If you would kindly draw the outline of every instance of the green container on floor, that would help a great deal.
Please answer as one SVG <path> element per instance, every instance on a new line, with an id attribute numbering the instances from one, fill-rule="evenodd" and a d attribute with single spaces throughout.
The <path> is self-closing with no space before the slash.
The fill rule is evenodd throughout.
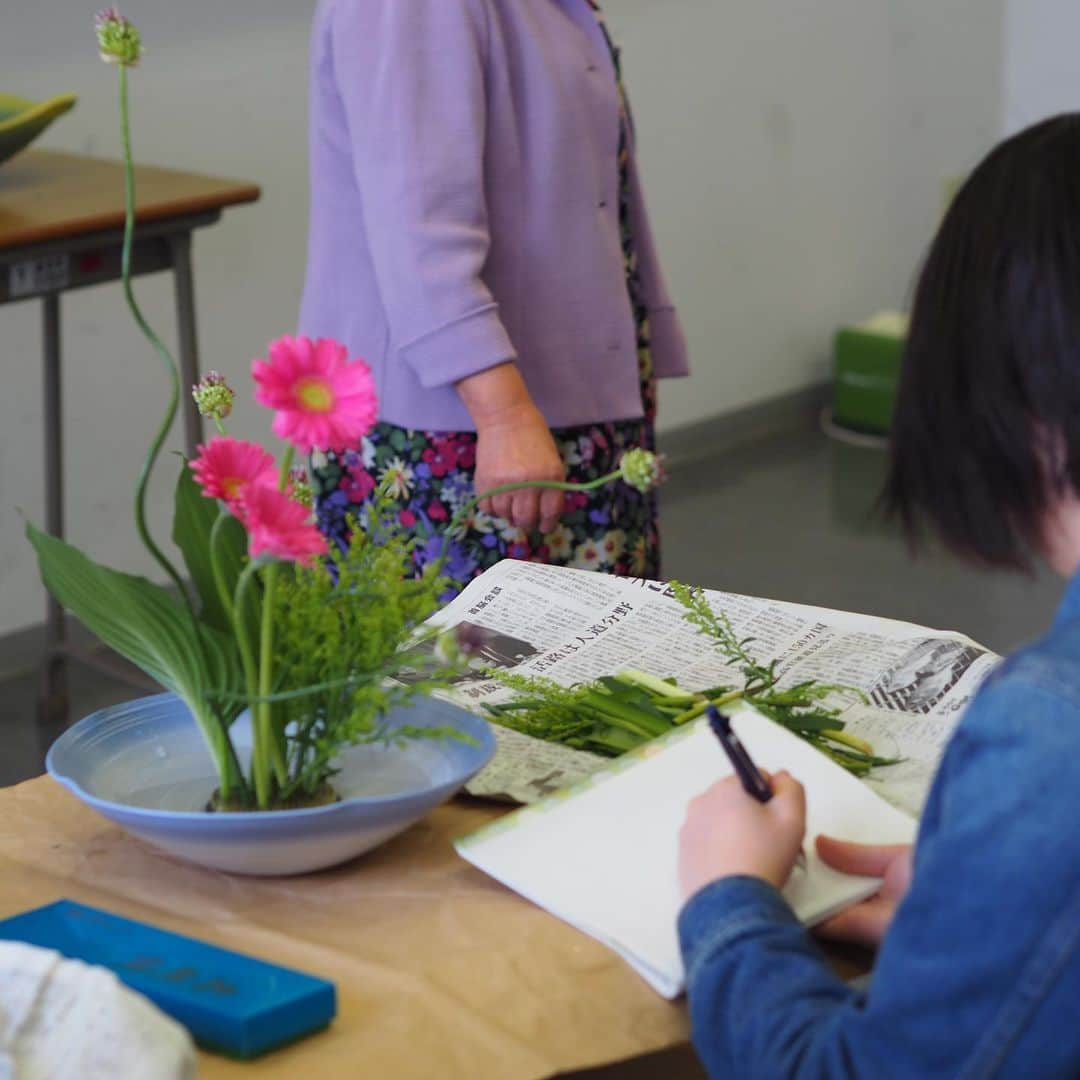
<path id="1" fill-rule="evenodd" d="M 834 346 L 832 419 L 837 425 L 861 432 L 883 434 L 889 431 L 898 383 L 908 324 L 907 316 L 897 312 L 883 312 L 858 325 L 841 328 L 836 335 Z"/>

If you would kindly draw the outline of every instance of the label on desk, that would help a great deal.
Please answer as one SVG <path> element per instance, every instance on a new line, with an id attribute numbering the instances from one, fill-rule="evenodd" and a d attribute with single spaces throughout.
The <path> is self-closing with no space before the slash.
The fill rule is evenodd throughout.
<path id="1" fill-rule="evenodd" d="M 26 260 L 11 265 L 9 269 L 9 298 L 14 299 L 62 289 L 70 284 L 70 255 L 58 253 Z"/>

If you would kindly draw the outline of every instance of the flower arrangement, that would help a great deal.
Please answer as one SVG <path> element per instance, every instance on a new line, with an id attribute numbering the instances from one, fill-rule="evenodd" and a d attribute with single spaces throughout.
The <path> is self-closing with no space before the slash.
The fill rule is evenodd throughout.
<path id="1" fill-rule="evenodd" d="M 330 551 L 312 516 L 310 485 L 295 456 L 356 446 L 377 420 L 376 394 L 369 367 L 335 341 L 280 337 L 252 367 L 255 401 L 273 412 L 272 431 L 285 445 L 279 460 L 258 444 L 231 437 L 226 427 L 237 396 L 222 376 L 212 371 L 192 391 L 200 411 L 218 430 L 191 461 L 183 461 L 176 484 L 172 539 L 183 560 L 184 573 L 150 534 L 145 510 L 148 484 L 178 409 L 182 387 L 175 362 L 140 310 L 131 286 L 130 264 L 134 227 L 134 176 L 128 113 L 128 71 L 142 59 L 141 35 L 114 7 L 94 19 L 100 55 L 119 72 L 126 215 L 121 275 L 127 306 L 167 374 L 170 398 L 135 483 L 134 520 L 138 536 L 170 584 L 166 586 L 98 564 L 66 542 L 27 525 L 44 582 L 57 600 L 113 649 L 177 695 L 187 705 L 213 756 L 218 782 L 212 809 L 269 810 L 332 801 L 336 757 L 345 746 L 390 738 L 384 719 L 391 708 L 448 683 L 461 669 L 455 641 L 424 637 L 423 624 L 437 609 L 449 583 L 441 576 L 449 540 L 481 499 L 524 485 L 507 485 L 468 499 L 417 577 L 413 552 L 390 511 L 392 478 L 378 491 L 345 550 Z M 586 485 L 546 483 L 530 484 L 579 491 L 622 480 L 644 492 L 659 478 L 659 464 L 647 450 L 627 452 L 617 470 Z M 231 734 L 243 711 L 250 710 L 254 748 L 245 770 Z M 397 727 L 393 739 L 456 737 L 447 729 Z M 407 683 L 393 680 L 402 671 L 410 672 Z"/>

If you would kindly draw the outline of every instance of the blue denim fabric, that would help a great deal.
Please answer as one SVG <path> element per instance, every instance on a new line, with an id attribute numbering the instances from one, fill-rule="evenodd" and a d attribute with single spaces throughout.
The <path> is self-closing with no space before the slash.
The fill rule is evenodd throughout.
<path id="1" fill-rule="evenodd" d="M 1001 663 L 970 706 L 947 749 L 926 806 L 916 846 L 914 880 L 879 953 L 872 984 L 862 992 L 838 979 L 779 893 L 760 880 L 738 877 L 715 882 L 692 898 L 681 913 L 679 926 L 696 1047 L 711 1076 L 729 1078 L 846 1077 L 901 1078 L 1080 1077 L 1080 574 L 1071 582 L 1051 633 Z"/>

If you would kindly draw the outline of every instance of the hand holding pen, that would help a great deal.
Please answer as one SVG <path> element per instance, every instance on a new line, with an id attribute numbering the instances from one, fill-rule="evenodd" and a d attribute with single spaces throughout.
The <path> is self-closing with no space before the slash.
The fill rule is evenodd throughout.
<path id="1" fill-rule="evenodd" d="M 730 719 L 711 704 L 706 711 L 710 727 L 730 760 L 744 791 L 761 803 L 768 802 L 773 796 L 774 792 L 767 779 L 757 768 L 731 726 Z"/>
<path id="2" fill-rule="evenodd" d="M 733 876 L 755 877 L 782 889 L 801 853 L 805 827 L 805 796 L 802 786 L 784 771 L 767 778 L 758 771 L 724 717 L 714 722 L 710 715 L 711 726 L 731 733 L 720 740 L 737 773 L 718 783 L 690 803 L 680 838 L 680 879 L 685 897 L 721 878 Z"/>

